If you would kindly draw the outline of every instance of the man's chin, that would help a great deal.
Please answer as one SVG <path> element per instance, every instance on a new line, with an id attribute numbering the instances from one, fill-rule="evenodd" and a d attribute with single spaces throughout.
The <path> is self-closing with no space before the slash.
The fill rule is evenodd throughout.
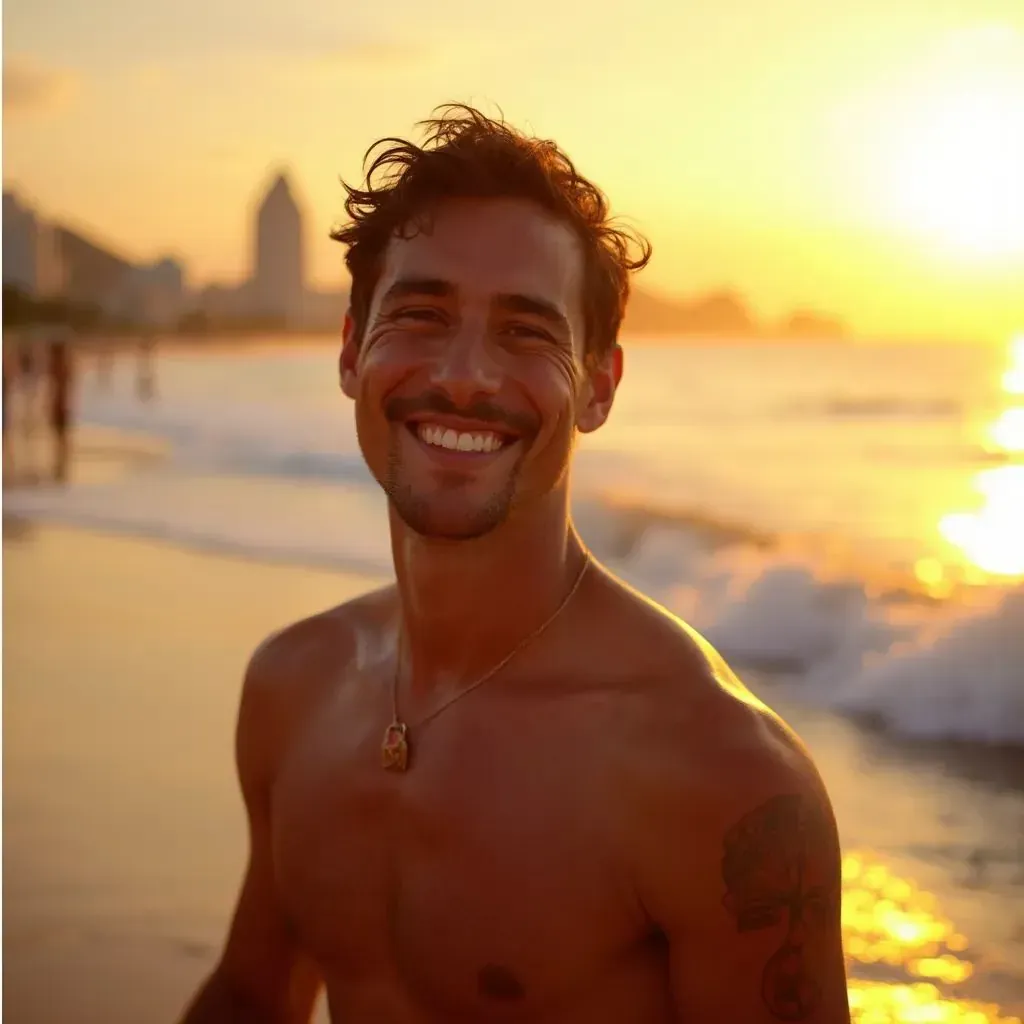
<path id="1" fill-rule="evenodd" d="M 473 508 L 446 508 L 429 501 L 409 500 L 409 495 L 393 494 L 391 498 L 392 507 L 406 527 L 425 539 L 449 541 L 466 541 L 478 539 L 487 535 L 502 525 L 508 514 L 507 502 L 494 503 Z"/>

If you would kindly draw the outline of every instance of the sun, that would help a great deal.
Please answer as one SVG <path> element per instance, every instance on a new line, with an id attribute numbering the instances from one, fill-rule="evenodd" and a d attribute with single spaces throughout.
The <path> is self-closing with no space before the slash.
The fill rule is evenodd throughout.
<path id="1" fill-rule="evenodd" d="M 909 62 L 900 74 L 877 84 L 861 114 L 870 116 L 857 133 L 866 153 L 850 153 L 854 165 L 871 166 L 864 185 L 873 189 L 872 204 L 891 227 L 897 227 L 934 252 L 985 262 L 1015 262 L 1024 256 L 1024 33 L 1005 25 L 980 26 L 954 34 L 925 59 Z"/>
<path id="2" fill-rule="evenodd" d="M 922 111 L 891 161 L 896 173 L 895 200 L 899 216 L 907 225 L 938 244 L 962 254 L 985 257 L 1024 255 L 1024 90 L 982 85 L 938 96 Z"/>

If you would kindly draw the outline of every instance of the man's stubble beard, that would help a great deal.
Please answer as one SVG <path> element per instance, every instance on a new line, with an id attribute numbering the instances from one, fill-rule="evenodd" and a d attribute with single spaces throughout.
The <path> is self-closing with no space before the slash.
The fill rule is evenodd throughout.
<path id="1" fill-rule="evenodd" d="M 439 530 L 431 520 L 430 501 L 415 494 L 410 486 L 401 482 L 402 471 L 398 437 L 393 437 L 389 445 L 387 474 L 382 486 L 391 504 L 406 526 L 421 536 L 450 540 L 472 540 L 484 536 L 500 526 L 507 520 L 515 505 L 518 480 L 522 458 L 517 459 L 508 476 L 505 486 L 491 496 L 483 506 L 467 517 L 463 523 Z"/>

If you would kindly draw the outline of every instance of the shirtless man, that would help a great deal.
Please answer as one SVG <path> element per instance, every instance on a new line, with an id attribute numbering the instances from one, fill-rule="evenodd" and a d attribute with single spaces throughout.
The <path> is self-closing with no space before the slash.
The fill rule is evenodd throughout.
<path id="1" fill-rule="evenodd" d="M 341 388 L 354 401 L 359 440 L 367 464 L 387 495 L 397 584 L 291 626 L 261 645 L 246 671 L 237 732 L 237 762 L 250 824 L 250 860 L 222 958 L 186 1013 L 186 1024 L 307 1021 L 321 985 L 337 1023 L 542 1022 L 546 1024 L 756 1024 L 779 1021 L 849 1022 L 840 929 L 840 856 L 830 803 L 808 754 L 783 722 L 748 692 L 701 637 L 594 562 L 569 518 L 569 470 L 576 433 L 598 430 L 610 413 L 624 364 L 617 333 L 628 294 L 628 274 L 646 262 L 650 249 L 609 226 L 605 201 L 557 149 L 462 107 L 432 122 L 423 147 L 387 139 L 362 189 L 349 189 L 350 224 L 334 236 L 346 244 L 352 289 L 340 360 Z"/>

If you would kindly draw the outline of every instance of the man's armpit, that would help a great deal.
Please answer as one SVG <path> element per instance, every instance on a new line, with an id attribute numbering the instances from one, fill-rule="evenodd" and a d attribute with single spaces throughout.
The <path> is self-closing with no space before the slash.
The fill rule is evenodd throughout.
<path id="1" fill-rule="evenodd" d="M 738 933 L 774 928 L 779 934 L 779 946 L 763 967 L 760 993 L 766 1007 L 780 1020 L 799 1021 L 810 1018 L 823 998 L 820 980 L 829 968 L 818 959 L 834 940 L 840 903 L 839 857 L 831 815 L 822 804 L 805 795 L 783 794 L 772 798 L 742 817 L 725 835 L 721 870 L 725 885 L 724 906 L 733 917 Z"/>

